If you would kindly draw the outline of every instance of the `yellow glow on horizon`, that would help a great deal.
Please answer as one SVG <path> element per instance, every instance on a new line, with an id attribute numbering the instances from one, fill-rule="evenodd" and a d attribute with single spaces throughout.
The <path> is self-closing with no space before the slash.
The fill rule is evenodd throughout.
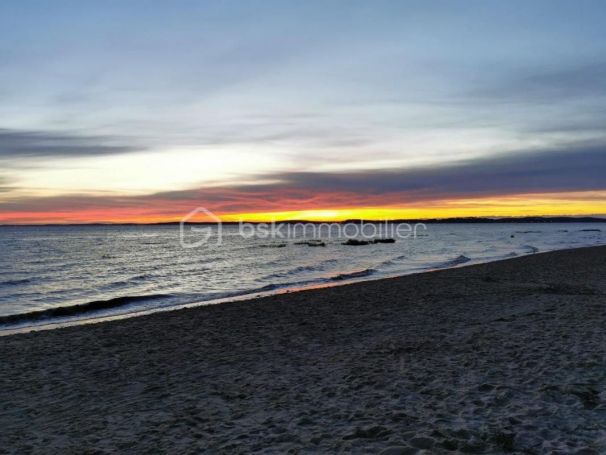
<path id="1" fill-rule="evenodd" d="M 585 192 L 583 193 L 537 194 L 441 201 L 431 201 L 423 205 L 403 207 L 369 207 L 267 212 L 254 212 L 218 215 L 224 221 L 251 221 L 264 222 L 288 220 L 341 221 L 349 219 L 383 220 L 390 219 L 477 217 L 562 216 L 579 216 L 606 215 L 606 192 Z"/>

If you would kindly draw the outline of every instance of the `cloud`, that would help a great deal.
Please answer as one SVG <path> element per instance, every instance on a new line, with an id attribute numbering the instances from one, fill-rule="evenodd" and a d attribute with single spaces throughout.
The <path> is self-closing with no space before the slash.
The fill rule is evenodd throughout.
<path id="1" fill-rule="evenodd" d="M 24 131 L 5 129 L 0 129 L 0 159 L 19 159 L 51 157 L 80 157 L 127 153 L 141 150 L 140 147 L 118 143 L 116 138 L 97 136 L 84 136 L 72 134 L 63 134 L 40 131 Z"/>
<path id="2" fill-rule="evenodd" d="M 577 143 L 550 150 L 520 151 L 447 165 L 354 172 L 292 172 L 259 176 L 272 183 L 256 185 L 252 184 L 173 191 L 133 197 L 125 196 L 104 196 L 70 195 L 42 198 L 13 198 L 0 204 L 0 213 L 23 212 L 65 212 L 92 211 L 102 217 L 114 210 L 139 216 L 167 217 L 187 213 L 192 207 L 203 206 L 220 213 L 302 210 L 308 209 L 395 206 L 403 207 L 421 204 L 434 204 L 441 201 L 492 196 L 505 196 L 536 193 L 558 193 L 606 190 L 606 143 Z"/>
<path id="3" fill-rule="evenodd" d="M 540 68 L 526 68 L 509 74 L 504 78 L 490 86 L 476 89 L 471 93 L 472 97 L 494 101 L 501 100 L 508 103 L 513 100 L 528 103 L 541 102 L 554 103 L 568 100 L 583 99 L 591 100 L 606 97 L 606 62 L 597 61 L 590 63 L 578 63 L 574 65 L 562 66 L 550 69 Z"/>
<path id="4" fill-rule="evenodd" d="M 406 169 L 367 171 L 348 173 L 293 173 L 280 176 L 288 187 L 313 189 L 359 191 L 364 193 L 379 194 L 394 192 L 412 192 L 430 197 L 445 197 L 453 195 L 473 195 L 497 192 L 512 192 L 589 190 L 606 188 L 606 145 L 577 144 L 569 148 L 529 152 L 514 152 L 441 166 L 421 167 Z"/>
<path id="5" fill-rule="evenodd" d="M 16 189 L 8 184 L 12 182 L 11 181 L 8 177 L 2 176 L 0 175 L 0 193 L 7 193 Z"/>

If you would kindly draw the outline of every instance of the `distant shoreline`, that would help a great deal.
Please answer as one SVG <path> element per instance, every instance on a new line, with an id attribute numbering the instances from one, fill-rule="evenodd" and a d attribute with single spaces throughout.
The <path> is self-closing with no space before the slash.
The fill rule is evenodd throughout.
<path id="1" fill-rule="evenodd" d="M 377 220 L 365 219 L 351 219 L 335 221 L 326 220 L 322 221 L 312 220 L 282 220 L 272 221 L 276 224 L 291 224 L 304 223 L 317 224 L 334 223 L 338 224 L 355 223 L 383 223 L 396 224 L 400 223 L 451 224 L 496 224 L 503 223 L 507 224 L 514 223 L 606 223 L 606 215 L 602 216 L 576 217 L 559 216 L 547 217 L 466 217 L 440 218 L 398 219 Z M 14 224 L 0 224 L 0 227 L 24 227 L 31 226 L 35 227 L 52 226 L 169 226 L 182 224 L 178 220 L 169 222 L 141 223 L 117 223 L 107 222 L 85 223 L 66 223 Z M 257 224 L 273 223 L 271 221 L 243 221 L 207 222 L 185 222 L 184 225 L 238 225 L 242 223 Z"/>

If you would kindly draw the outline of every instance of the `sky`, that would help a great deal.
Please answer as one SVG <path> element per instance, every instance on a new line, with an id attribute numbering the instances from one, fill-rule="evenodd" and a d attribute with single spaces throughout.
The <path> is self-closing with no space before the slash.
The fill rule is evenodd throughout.
<path id="1" fill-rule="evenodd" d="M 546 215 L 606 215 L 606 2 L 600 1 L 355 1 L 52 1 L 6 0 L 0 3 L 0 223 L 152 222 L 177 220 L 199 206 L 226 220 L 389 218 Z"/>

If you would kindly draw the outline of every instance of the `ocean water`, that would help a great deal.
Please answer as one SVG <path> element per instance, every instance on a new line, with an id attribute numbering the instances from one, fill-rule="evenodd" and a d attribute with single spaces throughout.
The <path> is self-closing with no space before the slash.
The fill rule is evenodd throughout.
<path id="1" fill-rule="evenodd" d="M 326 231 L 321 233 L 326 246 L 314 247 L 299 243 L 306 239 L 302 231 L 288 239 L 253 237 L 244 239 L 238 226 L 223 226 L 220 238 L 216 227 L 212 228 L 207 242 L 197 247 L 184 248 L 181 240 L 191 243 L 206 236 L 188 226 L 183 239 L 178 226 L 0 226 L 0 329 L 139 313 L 197 303 L 207 303 L 297 289 L 393 276 L 484 262 L 554 250 L 606 244 L 606 223 L 560 223 L 504 224 L 432 224 L 417 228 L 417 235 L 397 239 L 396 243 L 359 246 L 342 245 L 346 238 Z"/>

